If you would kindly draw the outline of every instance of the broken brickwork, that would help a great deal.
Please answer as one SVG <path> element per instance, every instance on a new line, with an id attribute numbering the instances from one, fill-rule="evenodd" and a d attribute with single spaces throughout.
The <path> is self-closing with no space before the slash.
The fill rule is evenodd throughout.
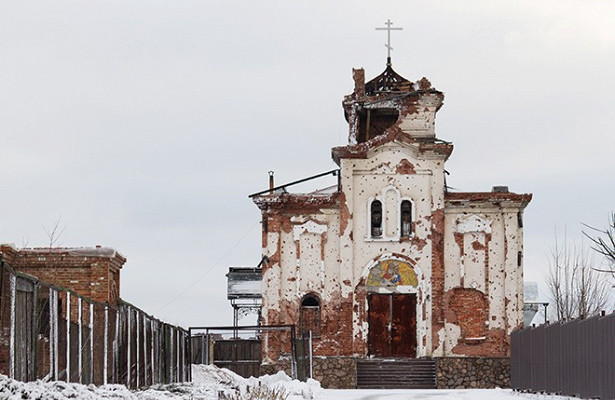
<path id="1" fill-rule="evenodd" d="M 406 357 L 399 344 L 412 344 L 411 357 L 464 357 L 507 358 L 510 351 L 510 332 L 522 323 L 523 233 L 521 223 L 523 210 L 531 200 L 532 194 L 514 194 L 502 186 L 492 192 L 448 192 L 445 180 L 445 163 L 452 153 L 454 145 L 436 137 L 435 119 L 445 97 L 425 77 L 413 83 L 398 75 L 388 63 L 384 72 L 367 83 L 363 69 L 353 69 L 354 91 L 343 100 L 344 113 L 349 125 L 348 145 L 332 148 L 332 158 L 339 167 L 337 188 L 328 193 L 291 194 L 284 190 L 253 195 L 253 200 L 261 211 L 263 220 L 263 254 L 269 261 L 263 268 L 263 324 L 301 324 L 301 301 L 307 296 L 319 300 L 320 334 L 314 340 L 314 352 L 324 367 L 326 357 L 359 358 L 374 356 L 374 350 L 395 357 Z M 274 364 L 281 353 L 274 343 L 263 345 L 264 359 Z"/>
<path id="2" fill-rule="evenodd" d="M 109 270 L 100 275 L 100 269 L 112 270 L 124 263 L 124 258 L 107 249 L 16 250 L 11 246 L 2 246 L 0 257 L 0 373 L 24 382 L 39 379 L 59 380 L 89 384 L 121 383 L 133 389 L 159 383 L 185 381 L 188 377 L 189 360 L 187 343 L 188 331 L 162 322 L 114 296 L 112 290 L 103 291 Z M 93 277 L 93 282 L 101 285 L 78 285 L 88 277 Z M 53 262 L 58 262 L 59 273 L 55 276 Z M 94 297 L 108 301 L 93 300 L 84 296 L 84 292 Z M 65 281 L 66 270 L 75 272 Z M 40 276 L 54 281 L 53 285 L 43 281 Z M 36 271 L 39 277 L 32 276 Z M 42 261 L 50 263 L 43 266 Z M 68 288 L 59 285 L 74 286 Z"/>
<path id="3" fill-rule="evenodd" d="M 0 252 L 5 263 L 16 271 L 33 276 L 44 282 L 74 291 L 90 300 L 117 304 L 120 294 L 120 271 L 127 259 L 113 249 L 99 246 L 92 248 L 47 248 L 17 249 L 9 245 L 0 245 Z"/>

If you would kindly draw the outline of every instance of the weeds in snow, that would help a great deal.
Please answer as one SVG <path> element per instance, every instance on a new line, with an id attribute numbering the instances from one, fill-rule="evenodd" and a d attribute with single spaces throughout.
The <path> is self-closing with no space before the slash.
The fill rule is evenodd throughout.
<path id="1" fill-rule="evenodd" d="M 230 394 L 220 392 L 218 398 L 220 400 L 288 400 L 289 394 L 283 387 L 271 388 L 261 384 L 252 387 L 248 386 L 245 393 L 241 393 L 240 391 Z"/>

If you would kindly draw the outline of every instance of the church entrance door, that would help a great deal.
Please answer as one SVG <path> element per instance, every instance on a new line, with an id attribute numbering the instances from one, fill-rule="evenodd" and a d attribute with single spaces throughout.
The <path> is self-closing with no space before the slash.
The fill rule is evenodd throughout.
<path id="1" fill-rule="evenodd" d="M 381 294 L 373 293 L 368 295 L 368 321 L 369 325 L 368 342 L 369 355 L 377 357 L 416 357 L 416 294 Z"/>

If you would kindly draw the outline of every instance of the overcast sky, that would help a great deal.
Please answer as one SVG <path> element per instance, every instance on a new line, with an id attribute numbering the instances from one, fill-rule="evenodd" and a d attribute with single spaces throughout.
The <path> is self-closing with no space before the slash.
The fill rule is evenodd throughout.
<path id="1" fill-rule="evenodd" d="M 535 194 L 525 214 L 525 279 L 542 282 L 556 228 L 579 240 L 584 223 L 604 228 L 615 205 L 615 1 L 521 1 L 236 1 L 132 0 L 44 1 L 4 0 L 0 5 L 0 242 L 32 247 L 45 246 L 49 230 L 59 218 L 64 231 L 57 244 L 64 246 L 110 246 L 128 258 L 122 273 L 121 297 L 166 321 L 186 326 L 231 325 L 233 312 L 226 299 L 226 273 L 229 265 L 256 265 L 260 258 L 260 211 L 246 196 L 267 187 L 267 171 L 273 170 L 279 184 L 334 169 L 329 148 L 347 143 L 347 127 L 341 107 L 342 97 L 353 90 L 352 67 L 365 67 L 367 80 L 383 71 L 386 59 L 386 33 L 373 30 L 389 19 L 405 30 L 392 33 L 393 65 L 398 73 L 413 81 L 425 76 L 447 96 L 436 120 L 437 137 L 454 143 L 455 149 L 447 165 L 449 186 L 465 191 L 489 191 L 493 185 L 508 185 L 513 192 Z"/>

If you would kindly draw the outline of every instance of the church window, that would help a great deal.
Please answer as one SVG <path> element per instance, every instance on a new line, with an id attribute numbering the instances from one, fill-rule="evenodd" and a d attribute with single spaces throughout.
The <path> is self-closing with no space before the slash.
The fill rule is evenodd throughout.
<path id="1" fill-rule="evenodd" d="M 401 202 L 401 237 L 409 237 L 412 231 L 412 208 L 410 200 L 405 200 Z"/>
<path id="2" fill-rule="evenodd" d="M 382 237 L 382 203 L 378 200 L 374 200 L 371 204 L 371 237 Z"/>
<path id="3" fill-rule="evenodd" d="M 320 303 L 319 298 L 312 294 L 309 294 L 304 296 L 301 302 L 300 321 L 301 332 L 302 336 L 307 336 L 311 330 L 312 333 L 312 337 L 320 337 Z"/>

